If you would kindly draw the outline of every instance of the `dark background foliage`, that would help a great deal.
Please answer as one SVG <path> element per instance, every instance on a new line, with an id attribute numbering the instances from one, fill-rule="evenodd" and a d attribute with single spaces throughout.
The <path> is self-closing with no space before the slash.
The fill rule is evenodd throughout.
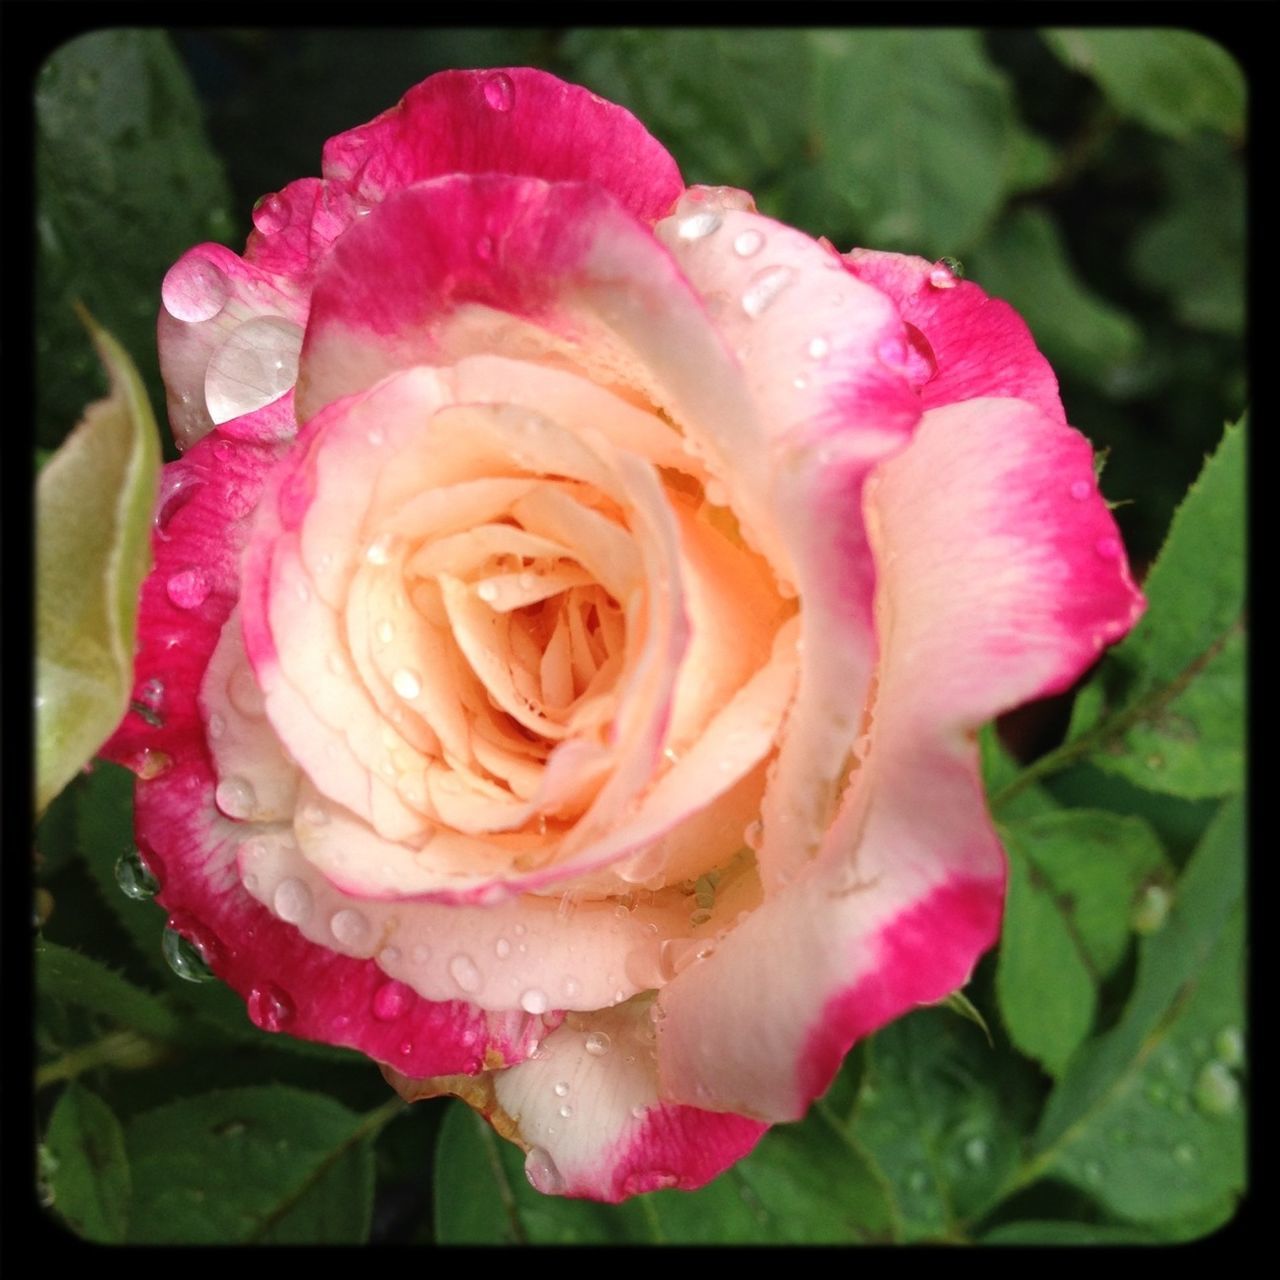
<path id="1" fill-rule="evenodd" d="M 699 1194 L 656 1193 L 615 1209 L 540 1198 L 523 1184 L 518 1151 L 497 1141 L 459 1104 L 390 1105 L 380 1075 L 360 1057 L 261 1033 L 221 984 L 184 982 L 161 957 L 162 911 L 117 887 L 117 860 L 131 848 L 129 778 L 101 764 L 64 793 L 37 829 L 37 1188 L 56 1219 L 97 1240 L 1103 1241 L 1188 1239 L 1228 1219 L 1242 1187 L 1240 853 L 1243 520 L 1238 433 L 1191 496 L 1151 582 L 1152 615 L 1078 699 L 1069 731 L 1061 717 L 1019 738 L 1021 762 L 988 739 L 989 780 L 1013 864 L 1006 938 L 968 990 L 991 1035 L 950 1008 L 917 1012 L 856 1049 L 839 1081 L 803 1124 L 776 1129 L 751 1158 Z M 323 140 L 379 113 L 430 72 L 450 67 L 537 64 L 630 107 L 678 159 L 687 180 L 745 187 L 767 213 L 835 242 L 962 259 L 969 277 L 1020 309 L 1059 374 L 1069 417 L 1108 456 L 1103 481 L 1140 572 L 1157 557 L 1178 502 L 1244 404 L 1245 84 L 1238 64 L 1219 44 L 1183 31 L 500 29 L 102 31 L 63 46 L 35 77 L 37 440 L 43 457 L 102 391 L 101 376 L 69 303 L 78 297 L 133 355 L 161 409 L 153 325 L 163 271 L 192 242 L 243 243 L 255 199 L 317 169 Z"/>

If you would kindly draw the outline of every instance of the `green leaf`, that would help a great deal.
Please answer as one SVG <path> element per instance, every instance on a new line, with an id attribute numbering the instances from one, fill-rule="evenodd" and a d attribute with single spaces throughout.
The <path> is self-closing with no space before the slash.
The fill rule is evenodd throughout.
<path id="1" fill-rule="evenodd" d="M 1154 1223 L 1207 1211 L 1244 1184 L 1244 1116 L 1237 1073 L 1242 1061 L 1243 813 L 1238 798 L 1225 803 L 1178 883 L 1177 898 L 1164 926 L 1142 942 L 1133 994 L 1119 1024 L 1080 1054 L 1050 1098 L 1034 1142 L 1033 1173 L 1050 1175 L 1085 1189 L 1121 1218 Z"/>
<path id="2" fill-rule="evenodd" d="M 771 1243 L 866 1242 L 892 1239 L 896 1233 L 893 1211 L 880 1176 L 844 1128 L 818 1104 L 801 1124 L 774 1127 L 751 1155 L 697 1192 L 666 1191 L 637 1196 L 617 1206 L 541 1195 L 526 1183 L 521 1150 L 500 1138 L 465 1105 L 458 1102 L 446 1115 L 437 1152 L 436 1232 L 440 1243 Z"/>
<path id="3" fill-rule="evenodd" d="M 607 98 L 629 108 L 673 152 L 689 182 L 740 185 L 754 189 L 767 172 L 792 166 L 803 143 L 808 103 L 803 87 L 808 81 L 808 51 L 801 33 L 783 30 L 717 29 L 579 29 L 568 32 L 559 51 L 572 68 L 573 77 Z"/>
<path id="4" fill-rule="evenodd" d="M 865 243 L 933 255 L 966 255 L 999 209 L 1008 184 L 1025 185 L 1026 167 L 1037 165 L 1017 118 L 1007 78 L 987 58 L 980 35 L 969 30 L 834 30 L 809 33 L 816 57 L 814 85 L 817 129 L 824 148 L 827 180 L 853 210 Z"/>
<path id="5" fill-rule="evenodd" d="M 966 258 L 968 273 L 985 291 L 1010 303 L 1020 312 L 1050 362 L 1070 370 L 1098 386 L 1105 384 L 1140 355 L 1142 335 L 1135 321 L 1125 312 L 1088 289 L 1081 281 L 1052 219 L 1039 208 L 1019 208 L 1006 213 L 982 242 Z"/>
<path id="6" fill-rule="evenodd" d="M 1124 956 L 1130 938 L 1132 913 L 1145 887 L 1169 881 L 1171 875 L 1158 839 L 1144 821 L 1104 812 L 1077 809 L 1039 815 L 1001 827 L 1010 862 L 1009 886 L 996 983 L 1002 1018 L 1015 1045 L 1057 1077 L 1093 1027 L 1099 983 L 1112 974 Z"/>
<path id="7" fill-rule="evenodd" d="M 1136 629 L 1109 657 L 1100 676 L 1107 703 L 1104 717 L 1077 740 L 1077 747 L 1091 748 L 1090 761 L 1098 768 L 1154 791 L 1190 799 L 1232 794 L 1243 787 L 1245 493 L 1244 482 L 1245 425 L 1230 427 L 1175 515 L 1162 551 L 1144 584 L 1150 608 Z M 1089 714 L 1096 714 L 1096 693 Z"/>
<path id="8" fill-rule="evenodd" d="M 89 956 L 43 940 L 36 948 L 36 984 L 40 995 L 89 1009 L 119 1025 L 131 1028 L 151 1038 L 177 1043 L 190 1033 L 163 999 L 134 985 L 122 976 Z"/>
<path id="9" fill-rule="evenodd" d="M 960 1239 L 963 1225 L 986 1211 L 1017 1164 L 1020 1131 L 1028 1106 L 1027 1082 L 1014 1060 L 996 1055 L 977 1028 L 942 1011 L 925 1008 L 883 1029 L 869 1042 L 866 1074 L 851 1134 L 889 1182 L 906 1241 Z"/>
<path id="10" fill-rule="evenodd" d="M 1131 259 L 1136 277 L 1172 301 L 1178 318 L 1190 326 L 1238 336 L 1243 328 L 1245 307 L 1245 187 L 1242 161 L 1221 138 L 1203 134 L 1167 152 L 1163 163 L 1169 186 L 1168 202 L 1162 215 L 1145 225 L 1134 241 Z"/>
<path id="11" fill-rule="evenodd" d="M 158 437 L 146 394 L 126 353 L 110 335 L 89 321 L 90 332 L 111 381 L 111 396 L 89 407 L 79 426 L 38 475 L 36 505 L 36 807 L 41 811 L 80 769 L 125 714 L 132 681 L 138 590 L 150 564 L 149 530 L 156 493 L 159 458 Z"/>
<path id="12" fill-rule="evenodd" d="M 45 1140 L 45 1166 L 55 1209 L 79 1235 L 96 1242 L 117 1243 L 124 1241 L 130 1206 L 130 1170 L 121 1126 L 107 1104 L 82 1086 L 73 1082 L 63 1091 L 53 1110 Z"/>
<path id="13" fill-rule="evenodd" d="M 367 1236 L 373 1189 L 373 1165 L 368 1146 L 376 1132 L 401 1106 L 398 1101 L 361 1116 L 320 1095 L 278 1085 L 219 1091 L 179 1100 L 132 1118 L 126 1129 L 126 1141 L 134 1177 L 134 1207 L 129 1236 L 130 1242 L 184 1244 L 265 1242 L 362 1243 Z"/>
<path id="14" fill-rule="evenodd" d="M 997 1226 L 980 1237 L 978 1243 L 986 1245 L 1050 1245 L 1149 1244 L 1156 1243 L 1160 1238 L 1150 1231 L 1133 1226 L 1062 1221 L 1023 1220 Z"/>
<path id="15" fill-rule="evenodd" d="M 206 145 L 196 96 L 167 36 L 158 31 L 118 28 L 84 34 L 59 47 L 40 69 L 35 83 L 37 279 L 36 354 L 38 439 L 54 446 L 87 401 L 101 392 L 93 361 L 83 357 L 71 306 L 79 298 L 138 360 L 143 381 L 158 404 L 163 394 L 155 351 L 155 323 L 163 274 L 178 256 L 196 242 L 230 237 L 226 187 L 219 163 Z"/>
<path id="16" fill-rule="evenodd" d="M 1066 65 L 1093 78 L 1118 112 L 1152 129 L 1180 139 L 1203 127 L 1238 134 L 1244 129 L 1245 83 L 1241 68 L 1230 53 L 1210 39 L 1194 32 L 1160 28 L 1055 30 L 1043 33 L 1050 47 Z"/>

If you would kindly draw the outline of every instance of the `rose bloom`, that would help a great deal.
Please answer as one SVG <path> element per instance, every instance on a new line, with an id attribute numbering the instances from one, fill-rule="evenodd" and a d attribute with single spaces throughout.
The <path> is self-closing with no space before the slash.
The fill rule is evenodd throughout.
<path id="1" fill-rule="evenodd" d="M 1017 703 L 1067 688 L 1142 612 L 1115 525 L 1095 485 L 1091 446 L 1067 424 L 1053 373 L 1012 309 L 922 258 L 834 247 L 761 215 L 741 190 L 685 186 L 673 160 L 628 112 L 536 69 L 434 75 L 378 119 L 328 142 L 322 171 L 259 201 L 243 256 L 213 243 L 192 248 L 165 276 L 158 336 L 171 425 L 184 457 L 166 468 L 154 532 L 155 567 L 142 592 L 135 704 L 106 753 L 137 770 L 136 835 L 171 920 L 265 1029 L 361 1049 L 407 1098 L 457 1093 L 527 1152 L 528 1177 L 539 1190 L 613 1201 L 656 1187 L 698 1187 L 750 1150 L 770 1123 L 800 1118 L 858 1037 L 961 986 L 999 931 L 1005 870 L 979 781 L 976 728 Z"/>

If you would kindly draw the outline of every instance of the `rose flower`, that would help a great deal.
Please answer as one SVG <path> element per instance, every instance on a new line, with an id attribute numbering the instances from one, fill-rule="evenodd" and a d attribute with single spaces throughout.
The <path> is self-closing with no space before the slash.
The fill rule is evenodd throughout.
<path id="1" fill-rule="evenodd" d="M 139 628 L 135 708 L 107 750 L 137 771 L 136 832 L 174 929 L 241 995 L 259 1027 L 363 1050 L 407 1098 L 458 1093 L 525 1151 L 538 1189 L 611 1201 L 662 1186 L 699 1187 L 823 1092 L 855 1039 L 962 984 L 999 931 L 1005 863 L 982 796 L 974 731 L 1006 708 L 1066 688 L 1142 611 L 1085 439 L 1067 425 L 1052 372 L 1012 309 L 923 259 L 833 247 L 759 214 L 743 191 L 685 186 L 670 155 L 623 109 L 530 68 L 434 75 L 389 112 L 325 146 L 322 179 L 301 179 L 259 202 L 243 257 L 212 243 L 191 249 L 165 277 L 158 331 L 171 426 L 184 457 L 166 468 Z"/>

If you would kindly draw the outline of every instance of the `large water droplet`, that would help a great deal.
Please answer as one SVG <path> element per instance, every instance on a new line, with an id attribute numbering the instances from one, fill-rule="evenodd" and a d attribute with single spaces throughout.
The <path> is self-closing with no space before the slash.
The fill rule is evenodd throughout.
<path id="1" fill-rule="evenodd" d="M 722 218 L 720 214 L 712 212 L 703 212 L 682 219 L 677 225 L 677 236 L 683 241 L 693 241 L 701 239 L 714 232 L 722 225 Z"/>
<path id="2" fill-rule="evenodd" d="M 259 1028 L 269 1032 L 280 1032 L 293 1017 L 295 1012 L 293 1002 L 283 990 L 269 981 L 252 987 L 247 998 L 247 1009 L 249 1017 Z"/>
<path id="3" fill-rule="evenodd" d="M 164 278 L 161 287 L 162 303 L 169 314 L 180 321 L 195 323 L 210 319 L 221 311 L 230 294 L 230 283 L 224 272 L 205 257 L 189 254 L 173 265 Z"/>
<path id="4" fill-rule="evenodd" d="M 114 873 L 117 884 L 122 892 L 128 897 L 135 900 L 149 900 L 159 891 L 160 885 L 158 880 L 143 861 L 140 851 L 132 849 L 120 857 L 115 864 Z"/>
<path id="5" fill-rule="evenodd" d="M 170 576 L 166 583 L 166 593 L 173 604 L 184 609 L 193 609 L 204 603 L 208 597 L 212 588 L 212 581 L 207 571 L 198 567 L 191 567 Z"/>
<path id="6" fill-rule="evenodd" d="M 191 982 L 210 982 L 215 976 L 198 947 L 171 926 L 164 930 L 161 943 L 162 953 L 166 961 L 177 976 Z"/>
<path id="7" fill-rule="evenodd" d="M 250 818 L 255 811 L 257 802 L 256 794 L 250 782 L 245 778 L 233 775 L 219 781 L 215 790 L 215 802 L 220 811 L 226 816 L 236 820 L 244 820 Z"/>
<path id="8" fill-rule="evenodd" d="M 470 956 L 464 953 L 459 953 L 450 960 L 448 967 L 450 975 L 461 990 L 467 993 L 472 993 L 480 988 L 482 981 L 482 975 Z"/>
<path id="9" fill-rule="evenodd" d="M 751 279 L 741 299 L 742 310 L 749 318 L 756 318 L 763 313 L 792 281 L 795 272 L 785 264 L 764 269 Z"/>
<path id="10" fill-rule="evenodd" d="M 514 104 L 515 90 L 510 77 L 504 73 L 499 72 L 485 78 L 483 85 L 483 95 L 488 106 L 498 112 L 509 112 Z"/>
<path id="11" fill-rule="evenodd" d="M 284 229 L 289 223 L 291 216 L 288 202 L 278 194 L 269 194 L 259 200 L 252 210 L 252 218 L 255 228 L 264 235 L 272 235 Z"/>
<path id="12" fill-rule="evenodd" d="M 390 1021 L 400 1017 L 408 1010 L 413 1000 L 413 993 L 406 985 L 394 980 L 384 984 L 378 988 L 373 997 L 372 1008 L 375 1017 L 383 1021 Z"/>
<path id="13" fill-rule="evenodd" d="M 1236 1109 L 1240 1096 L 1240 1086 L 1230 1069 L 1220 1061 L 1211 1061 L 1205 1065 L 1197 1075 L 1193 1088 L 1193 1097 L 1200 1110 L 1209 1115 L 1218 1116 L 1227 1115 Z"/>
<path id="14" fill-rule="evenodd" d="M 352 948 L 360 948 L 368 936 L 370 927 L 367 918 L 356 909 L 345 908 L 335 913 L 330 922 L 330 931 L 339 943 Z"/>
<path id="15" fill-rule="evenodd" d="M 276 400 L 296 383 L 303 329 L 283 316 L 271 315 L 252 319 L 237 327 L 210 358 L 205 377 L 205 395 L 208 412 L 216 425 L 252 412 Z"/>
<path id="16" fill-rule="evenodd" d="M 736 236 L 733 242 L 733 249 L 736 255 L 743 258 L 748 258 L 758 253 L 764 244 L 764 237 L 758 230 L 748 229 Z"/>
<path id="17" fill-rule="evenodd" d="M 401 668 L 394 672 L 392 679 L 392 686 L 397 695 L 406 700 L 411 700 L 417 697 L 421 691 L 421 682 L 416 673 L 406 668 Z"/>
<path id="18" fill-rule="evenodd" d="M 314 905 L 311 891 L 304 881 L 295 877 L 285 877 L 278 885 L 272 898 L 275 914 L 287 923 L 303 924 L 310 916 Z"/>
<path id="19" fill-rule="evenodd" d="M 585 1040 L 584 1046 L 587 1053 L 593 1056 L 604 1056 L 611 1050 L 611 1037 L 605 1032 L 595 1031 L 588 1034 Z"/>
<path id="20" fill-rule="evenodd" d="M 564 1191 L 565 1185 L 563 1178 L 549 1153 L 544 1148 L 534 1147 L 528 1153 L 524 1166 L 526 1177 L 534 1189 L 544 1194 L 558 1194 Z"/>
<path id="21" fill-rule="evenodd" d="M 549 1007 L 549 1000 L 545 992 L 536 988 L 532 988 L 525 991 L 520 997 L 520 1005 L 529 1014 L 538 1015 L 546 1012 Z"/>
<path id="22" fill-rule="evenodd" d="M 929 273 L 929 284 L 935 288 L 942 289 L 954 288 L 959 283 L 964 271 L 958 260 L 948 257 L 944 257 L 935 262 Z"/>

